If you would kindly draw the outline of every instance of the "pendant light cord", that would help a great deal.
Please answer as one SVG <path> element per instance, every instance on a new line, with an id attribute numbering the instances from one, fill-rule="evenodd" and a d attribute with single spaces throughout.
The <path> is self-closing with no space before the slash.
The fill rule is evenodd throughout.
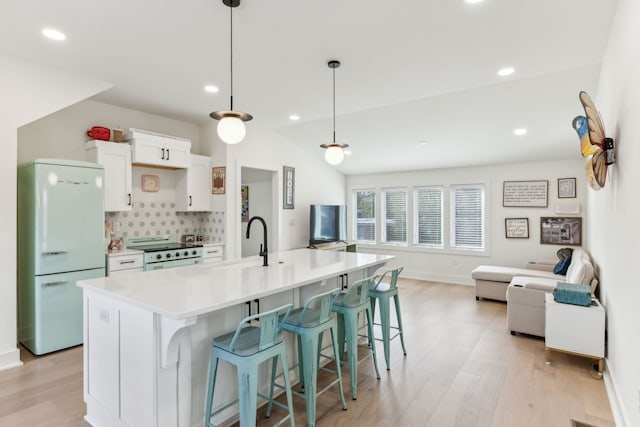
<path id="1" fill-rule="evenodd" d="M 335 134 L 336 136 L 335 127 L 335 116 L 336 118 L 335 109 L 335 104 L 336 106 L 335 99 L 335 68 L 336 67 L 332 68 L 333 72 L 333 141 L 334 145 L 336 143 L 336 139 Z"/>
<path id="2" fill-rule="evenodd" d="M 230 87 L 231 85 L 230 92 L 230 110 L 233 111 L 233 7 L 230 6 L 230 44 Z"/>

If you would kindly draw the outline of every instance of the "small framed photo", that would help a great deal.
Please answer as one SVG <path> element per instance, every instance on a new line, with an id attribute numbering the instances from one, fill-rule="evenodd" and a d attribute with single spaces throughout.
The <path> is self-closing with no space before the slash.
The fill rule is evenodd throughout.
<path id="1" fill-rule="evenodd" d="M 241 188 L 241 222 L 248 222 L 249 218 L 249 185 L 242 185 Z"/>
<path id="2" fill-rule="evenodd" d="M 558 178 L 558 198 L 576 198 L 576 178 Z"/>
<path id="3" fill-rule="evenodd" d="M 528 218 L 505 218 L 505 232 L 506 238 L 529 238 L 529 225 Z"/>
<path id="4" fill-rule="evenodd" d="M 582 217 L 540 217 L 540 244 L 550 244 L 567 245 L 580 246 L 582 243 Z"/>
<path id="5" fill-rule="evenodd" d="M 212 194 L 225 194 L 226 178 L 226 167 L 222 166 L 223 167 L 212 167 Z"/>

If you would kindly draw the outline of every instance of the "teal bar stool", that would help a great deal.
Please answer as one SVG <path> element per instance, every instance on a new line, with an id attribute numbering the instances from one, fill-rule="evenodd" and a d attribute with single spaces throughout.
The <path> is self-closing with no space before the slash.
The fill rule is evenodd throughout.
<path id="1" fill-rule="evenodd" d="M 332 311 L 337 312 L 338 326 L 338 345 L 339 353 L 343 356 L 345 339 L 346 337 L 348 361 L 352 395 L 353 400 L 357 400 L 357 366 L 369 357 L 372 357 L 377 379 L 380 379 L 377 363 L 373 331 L 373 320 L 369 298 L 369 290 L 373 282 L 374 276 L 354 282 L 345 292 L 340 294 L 335 300 L 332 305 Z M 358 317 L 361 312 L 365 312 L 368 331 L 369 354 L 358 361 Z"/>
<path id="2" fill-rule="evenodd" d="M 336 324 L 331 312 L 332 303 L 340 292 L 340 289 L 333 289 L 326 292 L 315 295 L 308 300 L 303 307 L 292 311 L 288 318 L 283 321 L 282 329 L 296 335 L 298 343 L 298 363 L 300 382 L 305 394 L 291 391 L 295 395 L 306 399 L 307 426 L 315 426 L 316 412 L 316 397 L 337 383 L 343 410 L 347 409 L 343 388 L 336 334 Z M 317 392 L 317 374 L 320 369 L 336 374 L 337 378 L 321 390 Z M 322 354 L 322 343 L 323 333 L 328 330 L 331 335 L 334 358 Z M 337 369 L 318 368 L 320 356 L 335 360 Z M 273 374 L 270 402 L 272 401 L 274 387 L 283 387 L 276 382 L 275 369 Z M 267 415 L 270 415 L 270 405 L 267 410 Z"/>
<path id="3" fill-rule="evenodd" d="M 281 334 L 282 322 L 286 320 L 292 308 L 292 303 L 272 310 L 247 317 L 241 321 L 236 331 L 214 338 L 212 345 L 207 391 L 206 406 L 204 415 L 206 427 L 216 427 L 211 420 L 213 416 L 239 402 L 240 427 L 256 426 L 257 395 L 269 400 L 269 408 L 273 403 L 289 411 L 287 415 L 275 425 L 280 425 L 288 419 L 291 426 L 295 426 L 291 391 L 286 354 L 285 344 Z M 267 397 L 258 393 L 258 372 L 260 364 L 273 358 L 273 368 L 275 372 L 278 356 L 280 356 L 284 376 L 287 405 L 274 401 L 271 396 Z M 219 360 L 223 360 L 237 367 L 238 389 L 238 399 L 212 412 L 216 375 Z M 259 320 L 259 327 L 249 325 L 252 320 Z"/>
<path id="4" fill-rule="evenodd" d="M 383 342 L 384 348 L 384 354 L 387 370 L 390 370 L 390 340 L 400 336 L 400 338 L 404 355 L 407 355 L 403 335 L 402 322 L 399 299 L 397 284 L 397 278 L 404 267 L 399 267 L 394 269 L 389 269 L 379 274 L 376 274 L 377 277 L 369 292 L 372 315 L 375 316 L 376 301 L 379 301 L 380 311 L 380 324 L 382 332 L 382 339 L 376 339 Z M 396 317 L 398 326 L 392 326 L 390 320 L 390 298 L 394 299 Z M 398 332 L 393 336 L 391 336 L 391 328 Z"/>

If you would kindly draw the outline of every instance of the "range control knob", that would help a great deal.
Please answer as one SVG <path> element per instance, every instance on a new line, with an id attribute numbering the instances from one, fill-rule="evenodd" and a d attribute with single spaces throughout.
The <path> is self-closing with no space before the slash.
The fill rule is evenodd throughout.
<path id="1" fill-rule="evenodd" d="M 172 254 L 171 256 L 171 253 L 168 253 L 164 256 L 167 258 L 171 258 Z"/>
<path id="2" fill-rule="evenodd" d="M 175 255 L 175 257 L 179 257 L 180 256 L 180 252 L 176 252 Z"/>
<path id="3" fill-rule="evenodd" d="M 158 260 L 162 258 L 162 256 L 163 255 L 160 254 L 156 255 L 156 259 L 158 259 Z"/>
<path id="4" fill-rule="evenodd" d="M 186 256 L 190 255 L 189 254 L 189 252 L 188 251 L 184 251 L 183 255 Z"/>
<path id="5" fill-rule="evenodd" d="M 197 255 L 197 251 L 195 250 L 193 250 L 192 253 L 192 255 Z"/>

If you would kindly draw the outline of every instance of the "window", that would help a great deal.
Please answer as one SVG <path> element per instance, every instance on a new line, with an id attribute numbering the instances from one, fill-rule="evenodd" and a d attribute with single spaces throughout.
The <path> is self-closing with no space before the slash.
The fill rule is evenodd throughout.
<path id="1" fill-rule="evenodd" d="M 354 216 L 355 220 L 355 236 L 354 240 L 361 242 L 375 243 L 376 239 L 376 215 L 375 211 L 376 199 L 376 195 L 375 191 L 369 190 L 354 191 L 356 211 Z"/>
<path id="2" fill-rule="evenodd" d="M 386 190 L 382 191 L 382 208 L 383 216 L 382 242 L 386 243 L 403 244 L 407 244 L 407 191 L 404 189 L 394 189 L 392 190 Z"/>
<path id="3" fill-rule="evenodd" d="M 441 187 L 421 187 L 414 189 L 414 245 L 421 245 L 439 247 L 443 246 L 442 218 L 443 216 L 443 191 Z"/>
<path id="4" fill-rule="evenodd" d="M 451 247 L 462 249 L 484 249 L 485 245 L 484 214 L 484 185 L 460 185 L 451 187 Z"/>

